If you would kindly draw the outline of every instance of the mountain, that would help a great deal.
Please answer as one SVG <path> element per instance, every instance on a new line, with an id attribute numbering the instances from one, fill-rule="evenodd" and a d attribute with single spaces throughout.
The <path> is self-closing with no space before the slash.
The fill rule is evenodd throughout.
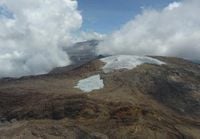
<path id="1" fill-rule="evenodd" d="M 148 139 L 200 139 L 200 65 L 178 58 L 153 56 L 155 57 L 145 57 L 122 55 L 117 56 L 111 56 L 103 58 L 96 58 L 90 61 L 75 67 L 64 67 L 68 70 L 59 70 L 45 75 L 24 77 L 17 79 L 0 79 L 0 138 L 5 139 L 65 139 Z"/>
<path id="2" fill-rule="evenodd" d="M 71 46 L 64 48 L 64 52 L 65 50 L 68 54 L 71 61 L 72 62 L 70 66 L 63 67 L 59 67 L 55 68 L 51 71 L 49 72 L 52 74 L 56 74 L 68 71 L 78 67 L 91 61 L 96 59 L 106 57 L 102 55 L 97 55 L 96 52 L 96 48 L 101 41 L 102 40 L 98 40 L 92 39 L 94 40 L 90 40 L 76 43 Z M 200 64 L 200 60 L 186 59 L 196 64 Z"/>
<path id="3" fill-rule="evenodd" d="M 193 62 L 197 64 L 200 64 L 200 60 L 190 60 Z"/>
<path id="4" fill-rule="evenodd" d="M 96 47 L 99 43 L 99 40 L 88 40 L 90 41 L 80 42 L 76 43 L 70 47 L 65 48 L 66 53 L 67 52 L 73 63 L 87 62 L 91 60 L 96 57 L 95 50 L 96 52 Z"/>
<path id="5" fill-rule="evenodd" d="M 70 47 L 64 48 L 64 52 L 65 50 L 69 56 L 70 59 L 72 63 L 70 66 L 64 67 L 58 67 L 53 69 L 50 73 L 52 74 L 56 74 L 60 73 L 73 69 L 82 65 L 85 64 L 90 61 L 101 57 L 102 56 L 97 56 L 95 52 L 96 50 L 96 46 L 99 44 L 100 40 L 91 40 L 87 41 L 81 42 L 76 43 Z"/>

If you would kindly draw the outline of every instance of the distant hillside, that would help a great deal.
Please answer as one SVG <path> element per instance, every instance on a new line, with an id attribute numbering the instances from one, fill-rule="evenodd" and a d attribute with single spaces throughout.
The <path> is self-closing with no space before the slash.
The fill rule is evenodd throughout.
<path id="1" fill-rule="evenodd" d="M 69 70 L 73 69 L 89 62 L 92 60 L 96 59 L 102 56 L 97 56 L 95 52 L 96 51 L 96 47 L 99 43 L 101 41 L 97 40 L 88 40 L 90 41 L 80 42 L 79 42 L 75 44 L 70 47 L 64 49 L 67 53 L 69 56 L 72 63 L 70 66 L 64 67 L 58 67 L 53 69 L 50 73 L 52 74 L 56 74 L 68 71 Z"/>
<path id="2" fill-rule="evenodd" d="M 65 49 L 67 52 L 69 56 L 73 63 L 79 63 L 86 62 L 90 60 L 91 60 L 96 57 L 96 53 L 95 52 L 97 44 L 98 46 L 99 41 L 97 40 L 91 40 L 89 41 L 81 42 L 77 43 L 72 46 Z"/>
<path id="3" fill-rule="evenodd" d="M 200 64 L 200 60 L 192 60 L 194 63 L 199 64 Z"/>

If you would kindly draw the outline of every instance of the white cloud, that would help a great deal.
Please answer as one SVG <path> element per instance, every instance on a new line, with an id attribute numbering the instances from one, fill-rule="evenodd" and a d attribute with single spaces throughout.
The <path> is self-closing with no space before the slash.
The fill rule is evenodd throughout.
<path id="1" fill-rule="evenodd" d="M 99 40 L 103 40 L 106 36 L 106 34 L 103 34 L 95 32 L 89 32 L 81 31 L 78 33 L 79 34 L 75 36 L 74 39 L 75 42 L 80 42 L 90 40 L 94 40 L 92 39 Z"/>
<path id="2" fill-rule="evenodd" d="M 49 71 L 53 68 L 59 66 L 64 66 L 70 63 L 69 59 L 66 53 L 62 51 L 61 47 L 72 43 L 73 38 L 72 34 L 81 27 L 82 21 L 82 17 L 77 9 L 77 1 L 65 0 L 1 0 L 0 5 L 6 6 L 9 11 L 13 14 L 13 18 L 5 17 L 0 19 L 0 66 L 1 64 L 0 73 L 0 77 L 17 77 L 25 75 L 40 74 L 45 73 Z"/>
<path id="3" fill-rule="evenodd" d="M 179 2 L 174 2 L 172 3 L 171 3 L 164 9 L 168 10 L 172 10 L 177 8 L 181 6 L 181 3 Z"/>
<path id="4" fill-rule="evenodd" d="M 99 54 L 124 54 L 147 55 L 152 55 L 173 56 L 196 59 L 200 59 L 200 19 L 199 15 L 200 11 L 200 0 L 185 0 L 180 3 L 172 3 L 170 4 L 162 10 L 157 10 L 153 9 L 149 10 L 144 10 L 143 13 L 137 16 L 122 27 L 122 28 L 106 38 L 98 47 L 97 52 Z M 168 8 L 168 10 L 165 9 Z"/>

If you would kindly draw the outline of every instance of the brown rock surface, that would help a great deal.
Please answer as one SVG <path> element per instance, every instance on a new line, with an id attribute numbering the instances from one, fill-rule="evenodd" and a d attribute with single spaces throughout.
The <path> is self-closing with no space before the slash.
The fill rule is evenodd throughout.
<path id="1" fill-rule="evenodd" d="M 174 58 L 154 57 L 168 63 L 161 66 L 158 65 L 144 64 L 132 70 L 121 70 L 106 74 L 101 71 L 103 63 L 98 60 L 93 61 L 83 65 L 68 69 L 46 75 L 25 77 L 18 79 L 4 79 L 0 80 L 0 139 L 200 139 L 200 66 L 185 60 Z M 95 74 L 100 74 L 104 82 L 105 86 L 103 89 L 94 91 L 90 93 L 86 93 L 74 88 L 74 87 L 79 80 Z"/>

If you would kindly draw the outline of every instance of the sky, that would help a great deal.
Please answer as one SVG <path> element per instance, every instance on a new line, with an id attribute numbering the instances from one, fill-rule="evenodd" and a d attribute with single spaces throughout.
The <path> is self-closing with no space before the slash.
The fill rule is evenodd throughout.
<path id="1" fill-rule="evenodd" d="M 160 9 L 155 8 L 149 9 L 144 8 L 143 12 L 130 20 L 125 24 L 120 27 L 120 29 L 115 30 L 112 34 L 107 36 L 100 44 L 97 48 L 98 53 L 102 55 L 117 55 L 121 54 L 140 55 L 149 55 L 166 56 L 177 57 L 187 59 L 200 59 L 200 19 L 199 15 L 200 11 L 200 0 L 184 0 L 179 2 L 175 1 L 170 3 L 166 6 Z"/>
<path id="2" fill-rule="evenodd" d="M 76 32 L 81 28 L 82 22 L 82 16 L 77 8 L 78 5 L 76 1 L 66 0 L 16 0 L 0 0 L 0 65 L 4 65 L 0 69 L 0 77 L 17 77 L 29 75 L 35 75 L 47 73 L 55 67 L 60 67 L 72 64 L 67 53 L 63 49 L 64 46 L 72 45 L 75 37 L 74 34 Z"/>
<path id="3" fill-rule="evenodd" d="M 128 21 L 133 18 L 138 14 L 142 12 L 142 9 L 147 8 L 153 8 L 160 9 L 166 6 L 170 3 L 174 1 L 175 0 L 78 0 L 78 7 L 83 17 L 83 21 L 82 30 L 91 32 L 93 31 L 106 34 L 113 32 L 113 31 L 118 29 L 124 24 Z"/>
<path id="4" fill-rule="evenodd" d="M 170 56 L 183 58 L 200 60 L 200 19 L 199 15 L 200 11 L 200 0 L 113 0 L 0 0 L 0 65 L 4 65 L 0 70 L 0 77 L 19 77 L 29 75 L 35 75 L 47 73 L 56 67 L 60 67 L 70 65 L 71 61 L 67 53 L 63 48 L 71 46 L 76 42 L 94 39 L 102 40 L 96 50 L 96 55 L 123 55 L 125 54 L 142 56 L 149 55 Z"/>

